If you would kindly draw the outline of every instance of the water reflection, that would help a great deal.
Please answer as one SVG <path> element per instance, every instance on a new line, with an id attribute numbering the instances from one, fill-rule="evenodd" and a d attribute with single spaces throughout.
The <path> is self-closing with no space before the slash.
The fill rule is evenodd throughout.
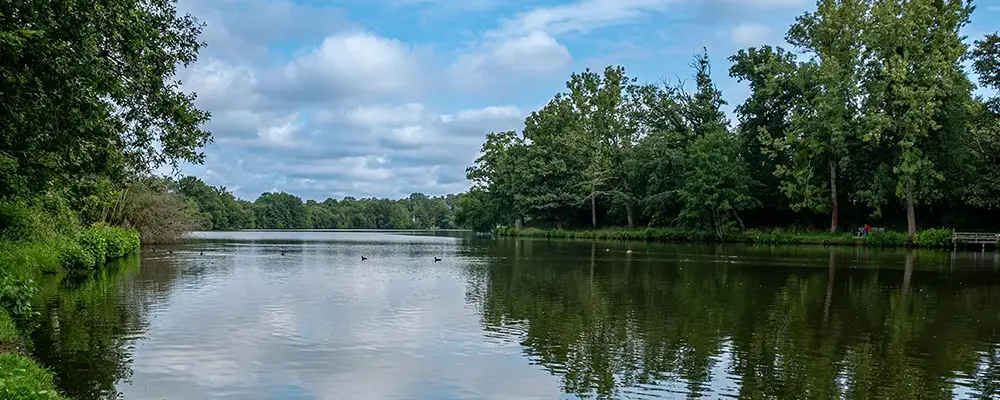
<path id="1" fill-rule="evenodd" d="M 146 328 L 141 302 L 127 301 L 127 293 L 137 293 L 127 282 L 129 275 L 135 272 L 138 266 L 138 256 L 115 263 L 93 279 L 80 283 L 60 282 L 54 279 L 44 281 L 36 304 L 40 312 L 39 327 L 33 337 L 35 355 L 55 373 L 57 386 L 73 399 L 113 398 L 117 396 L 116 383 L 131 377 L 131 339 Z"/>
<path id="2" fill-rule="evenodd" d="M 486 330 L 524 345 L 527 357 L 561 379 L 566 393 L 610 398 L 730 396 L 749 399 L 849 398 L 854 399 L 992 398 L 997 395 L 1000 315 L 1000 284 L 992 257 L 963 254 L 899 252 L 875 252 L 857 249 L 718 247 L 682 246 L 654 251 L 671 253 L 668 258 L 647 256 L 643 246 L 602 250 L 594 244 L 496 241 L 486 252 L 510 255 L 477 270 L 482 276 L 471 282 L 472 300 L 480 302 Z M 590 260 L 561 261 L 565 254 L 587 254 Z"/>
<path id="3" fill-rule="evenodd" d="M 75 399 L 133 398 L 334 399 L 428 398 L 443 399 L 507 398 L 512 399 L 595 398 L 894 399 L 994 398 L 1000 395 L 1000 261 L 992 253 L 961 253 L 878 251 L 853 248 L 686 246 L 633 243 L 478 239 L 380 234 L 256 232 L 217 236 L 162 252 L 143 252 L 141 267 L 135 258 L 97 279 L 73 286 L 46 281 L 38 302 L 42 316 L 34 340 L 36 355 L 56 373 L 58 386 Z"/>

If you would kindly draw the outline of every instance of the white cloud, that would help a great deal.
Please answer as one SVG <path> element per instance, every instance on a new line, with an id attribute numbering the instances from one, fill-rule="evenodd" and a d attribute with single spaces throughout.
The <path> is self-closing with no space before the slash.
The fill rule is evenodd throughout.
<path id="1" fill-rule="evenodd" d="M 569 50 L 555 39 L 542 31 L 534 31 L 526 35 L 513 37 L 484 44 L 475 52 L 461 56 L 449 69 L 450 81 L 458 85 L 458 89 L 488 89 L 516 84 L 565 72 L 571 68 L 572 59 Z"/>
<path id="2" fill-rule="evenodd" d="M 730 40 L 735 44 L 739 46 L 754 46 L 766 43 L 770 37 L 771 33 L 771 29 L 767 26 L 753 23 L 742 23 L 734 28 L 730 33 Z"/>
<path id="3" fill-rule="evenodd" d="M 254 101 L 256 96 L 254 90 L 258 83 L 258 79 L 255 72 L 251 66 L 231 64 L 218 59 L 211 59 L 198 63 L 182 73 L 183 90 L 197 93 L 199 106 L 208 109 L 214 109 L 245 106 Z"/>
<path id="4" fill-rule="evenodd" d="M 299 87 L 308 86 L 329 91 L 330 96 L 346 96 L 361 95 L 390 96 L 413 92 L 423 85 L 423 66 L 408 46 L 398 40 L 381 37 L 369 32 L 349 32 L 325 38 L 320 46 L 304 56 L 288 64 L 284 70 L 284 78 L 290 83 Z"/>
<path id="5" fill-rule="evenodd" d="M 537 31 L 545 32 L 551 35 L 557 35 L 572 32 L 584 32 L 627 22 L 652 12 L 659 12 L 665 10 L 667 6 L 681 0 L 585 0 L 576 3 L 536 8 L 530 11 L 519 14 L 515 17 L 504 21 L 499 29 L 488 33 L 488 36 L 501 37 L 522 36 Z"/>
<path id="6" fill-rule="evenodd" d="M 524 113 L 515 106 L 490 106 L 482 109 L 466 110 L 462 110 L 454 114 L 440 116 L 443 122 L 464 121 L 472 120 L 472 121 L 498 118 L 502 119 L 517 118 L 523 117 Z"/>

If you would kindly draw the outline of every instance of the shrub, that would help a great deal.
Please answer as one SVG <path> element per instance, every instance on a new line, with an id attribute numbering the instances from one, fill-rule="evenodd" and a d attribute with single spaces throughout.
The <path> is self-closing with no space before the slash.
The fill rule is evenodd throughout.
<path id="1" fill-rule="evenodd" d="M 73 273 L 80 273 L 89 271 L 93 269 L 97 263 L 92 253 L 88 251 L 81 245 L 75 242 L 66 242 L 60 248 L 60 264 L 66 272 Z"/>
<path id="2" fill-rule="evenodd" d="M 20 355 L 7 353 L 0 355 L 0 398 L 7 400 L 57 400 L 64 399 L 54 388 L 52 373 L 29 359 Z"/>
<path id="3" fill-rule="evenodd" d="M 17 342 L 21 340 L 18 332 L 13 320 L 6 311 L 0 308 L 0 351 L 7 345 L 13 342 Z"/>
<path id="4" fill-rule="evenodd" d="M 141 182 L 130 187 L 115 207 L 121 210 L 109 221 L 115 224 L 136 228 L 143 242 L 150 243 L 169 243 L 181 240 L 185 233 L 197 229 L 199 225 L 197 220 L 198 210 L 196 204 L 186 200 L 181 195 L 168 192 L 165 187 L 154 182 Z"/>
<path id="5" fill-rule="evenodd" d="M 7 310 L 16 323 L 23 327 L 27 326 L 37 313 L 32 309 L 31 302 L 38 290 L 33 280 L 14 277 L 8 274 L 4 274 L 0 279 L 0 307 Z"/>
<path id="6" fill-rule="evenodd" d="M 952 240 L 953 234 L 951 229 L 929 229 L 923 231 L 919 234 L 918 243 L 921 247 L 936 248 L 944 248 L 952 246 Z"/>
<path id="7" fill-rule="evenodd" d="M 865 245 L 872 247 L 904 247 L 911 244 L 910 238 L 907 234 L 900 232 L 885 231 L 883 232 L 871 232 L 865 239 Z"/>
<path id="8" fill-rule="evenodd" d="M 84 250 L 90 253 L 97 265 L 102 265 L 107 259 L 107 241 L 105 235 L 104 229 L 97 227 L 91 227 L 81 232 L 78 237 L 79 244 L 83 247 Z"/>
<path id="9" fill-rule="evenodd" d="M 0 240 L 4 240 L 16 242 L 37 240 L 39 235 L 41 224 L 37 214 L 25 202 L 13 202 L 5 201 L 0 203 Z"/>
<path id="10" fill-rule="evenodd" d="M 140 240 L 138 232 L 132 229 L 108 226 L 105 224 L 98 225 L 104 237 L 107 247 L 107 260 L 123 257 L 138 250 L 140 245 Z"/>

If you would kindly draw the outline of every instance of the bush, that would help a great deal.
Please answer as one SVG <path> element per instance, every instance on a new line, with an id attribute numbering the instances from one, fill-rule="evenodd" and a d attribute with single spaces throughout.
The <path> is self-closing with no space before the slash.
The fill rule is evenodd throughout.
<path id="1" fill-rule="evenodd" d="M 7 400 L 59 400 L 64 399 L 54 388 L 52 373 L 24 356 L 9 353 L 0 355 L 0 398 Z"/>
<path id="2" fill-rule="evenodd" d="M 948 229 L 930 229 L 923 231 L 919 234 L 918 243 L 921 247 L 936 248 L 944 248 L 951 247 L 953 235 L 952 230 Z"/>
<path id="3" fill-rule="evenodd" d="M 137 251 L 140 246 L 140 239 L 137 230 L 109 226 L 105 224 L 95 226 L 101 230 L 107 244 L 107 259 L 110 260 L 123 257 Z"/>
<path id="4" fill-rule="evenodd" d="M 33 210 L 24 202 L 6 202 L 0 202 L 0 240 L 15 242 L 38 240 L 41 226 L 37 213 Z"/>
<path id="5" fill-rule="evenodd" d="M 23 327 L 27 326 L 37 313 L 32 309 L 31 302 L 38 290 L 33 280 L 14 277 L 8 274 L 4 274 L 0 279 L 0 307 L 8 312 L 17 324 Z"/>
<path id="6" fill-rule="evenodd" d="M 0 308 L 0 351 L 6 347 L 9 349 L 11 343 L 20 341 L 21 339 L 13 320 L 6 311 Z"/>
<path id="7" fill-rule="evenodd" d="M 81 273 L 90 271 L 96 266 L 97 262 L 92 253 L 76 242 L 66 242 L 60 248 L 60 264 L 66 272 L 73 273 Z"/>
<path id="8" fill-rule="evenodd" d="M 97 265 L 103 265 L 107 258 L 107 242 L 105 233 L 103 229 L 91 227 L 81 232 L 78 237 L 79 244 L 82 246 L 85 251 L 89 252 Z"/>
<path id="9" fill-rule="evenodd" d="M 183 196 L 167 191 L 165 187 L 154 182 L 141 182 L 130 187 L 127 191 L 127 195 L 122 197 L 121 204 L 116 206 L 122 210 L 110 221 L 118 225 L 133 227 L 139 232 L 142 241 L 146 243 L 168 243 L 180 241 L 185 233 L 196 229 L 200 226 L 197 219 L 198 211 L 196 204 L 185 200 Z"/>
<path id="10" fill-rule="evenodd" d="M 865 245 L 872 247 L 906 247 L 912 243 L 908 235 L 905 233 L 899 232 L 886 231 L 882 232 L 872 232 L 865 237 Z"/>

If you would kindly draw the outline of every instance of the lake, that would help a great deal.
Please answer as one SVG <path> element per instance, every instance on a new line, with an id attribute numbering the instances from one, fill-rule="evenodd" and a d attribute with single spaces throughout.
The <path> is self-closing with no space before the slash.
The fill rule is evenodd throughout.
<path id="1" fill-rule="evenodd" d="M 33 353 L 56 374 L 58 387 L 75 399 L 568 399 L 597 398 L 898 399 L 997 398 L 1000 394 L 1000 259 L 995 252 L 922 252 L 852 248 L 692 245 L 482 238 L 463 233 L 286 231 L 196 232 L 194 242 L 150 249 L 79 285 L 44 282 L 37 301 L 41 321 L 33 336 Z"/>

